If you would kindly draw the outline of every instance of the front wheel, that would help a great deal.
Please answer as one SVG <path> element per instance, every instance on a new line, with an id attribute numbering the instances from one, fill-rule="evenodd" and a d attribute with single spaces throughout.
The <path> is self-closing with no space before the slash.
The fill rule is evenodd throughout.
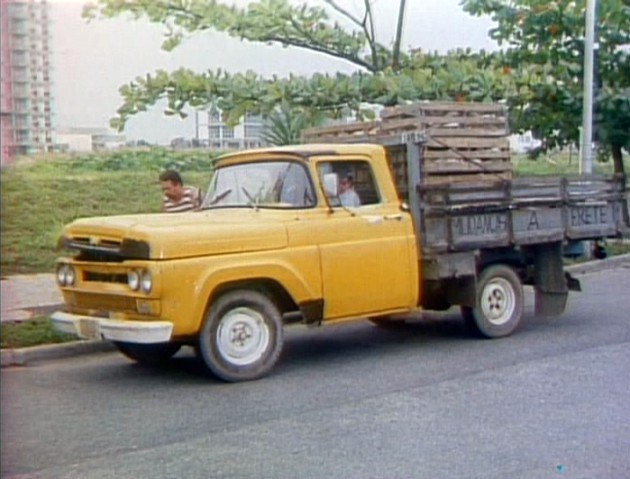
<path id="1" fill-rule="evenodd" d="M 180 350 L 182 345 L 175 343 L 142 344 L 121 342 L 114 342 L 114 344 L 119 351 L 124 355 L 140 364 L 149 365 L 160 364 L 166 362 Z"/>
<path id="2" fill-rule="evenodd" d="M 283 331 L 281 315 L 276 305 L 266 296 L 258 292 L 249 290 L 237 290 L 221 295 L 209 310 L 199 336 L 199 352 L 206 366 L 217 376 L 225 381 L 232 382 L 257 379 L 269 373 L 279 358 L 283 344 Z"/>
<path id="3" fill-rule="evenodd" d="M 475 332 L 489 338 L 495 338 L 507 336 L 513 333 L 520 323 L 523 312 L 523 290 L 520 278 L 512 268 L 502 265 L 494 265 L 485 269 L 480 276 L 477 285 L 475 303 L 475 308 L 462 306 L 461 310 L 466 324 Z"/>

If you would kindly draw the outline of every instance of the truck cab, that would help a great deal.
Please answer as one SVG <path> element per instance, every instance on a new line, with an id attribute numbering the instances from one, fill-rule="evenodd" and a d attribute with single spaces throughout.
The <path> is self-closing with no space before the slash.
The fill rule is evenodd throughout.
<path id="1" fill-rule="evenodd" d="M 111 340 L 126 355 L 138 361 L 153 361 L 171 356 L 182 345 L 194 345 L 210 369 L 226 380 L 252 379 L 268 372 L 280 353 L 283 325 L 295 320 L 311 325 L 408 311 L 420 305 L 419 255 L 412 217 L 394 188 L 383 147 L 376 145 L 334 145 L 324 144 L 262 149 L 230 154 L 218 159 L 201 211 L 177 214 L 159 214 L 79 219 L 66 228 L 59 243 L 75 255 L 59 260 L 58 279 L 67 307 L 51 317 L 59 329 L 84 337 Z M 361 204 L 345 207 L 339 200 L 340 178 L 352 176 Z"/>

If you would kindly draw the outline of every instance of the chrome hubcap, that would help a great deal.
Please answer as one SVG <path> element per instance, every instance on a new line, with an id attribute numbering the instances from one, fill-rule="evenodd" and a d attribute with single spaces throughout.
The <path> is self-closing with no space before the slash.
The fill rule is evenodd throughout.
<path id="1" fill-rule="evenodd" d="M 253 309 L 246 307 L 239 307 L 228 312 L 222 319 L 217 331 L 217 342 L 218 352 L 226 361 L 239 366 L 248 365 L 260 359 L 269 346 L 270 340 L 270 331 L 261 314 Z"/>
<path id="2" fill-rule="evenodd" d="M 482 292 L 481 301 L 480 305 L 485 318 L 494 325 L 502 325 L 508 322 L 512 316 L 516 306 L 516 298 L 515 293 L 510 283 L 506 280 L 502 278 L 495 278 L 486 284 Z"/>

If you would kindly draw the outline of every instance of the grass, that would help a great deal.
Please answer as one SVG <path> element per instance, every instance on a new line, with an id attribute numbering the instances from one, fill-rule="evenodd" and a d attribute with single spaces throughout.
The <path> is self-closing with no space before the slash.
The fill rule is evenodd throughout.
<path id="1" fill-rule="evenodd" d="M 564 152 L 555 152 L 534 160 L 525 155 L 516 155 L 512 158 L 516 176 L 539 175 L 555 175 L 580 174 L 580 165 L 575 153 L 571 154 Z M 593 165 L 593 172 L 597 174 L 602 174 L 609 175 L 613 174 L 613 165 L 612 161 L 603 162 L 595 161 Z M 624 159 L 624 166 L 627 175 L 630 175 L 630 157 L 626 156 Z"/>
<path id="2" fill-rule="evenodd" d="M 46 317 L 41 316 L 21 322 L 1 324 L 0 328 L 1 348 L 19 348 L 47 344 L 63 343 L 77 340 L 76 336 L 59 332 L 54 329 L 50 320 Z"/>
<path id="3" fill-rule="evenodd" d="M 158 212 L 161 208 L 161 194 L 157 180 L 160 171 L 171 166 L 179 168 L 187 184 L 195 184 L 205 189 L 210 179 L 212 169 L 209 155 L 194 162 L 178 161 L 177 155 L 167 156 L 160 149 L 152 159 L 152 151 L 142 155 L 132 152 L 126 154 L 76 157 L 54 156 L 50 155 L 34 159 L 23 159 L 10 167 L 3 169 L 0 181 L 1 195 L 1 229 L 2 233 L 1 260 L 1 275 L 53 272 L 57 255 L 56 244 L 64 225 L 75 219 L 83 217 Z"/>

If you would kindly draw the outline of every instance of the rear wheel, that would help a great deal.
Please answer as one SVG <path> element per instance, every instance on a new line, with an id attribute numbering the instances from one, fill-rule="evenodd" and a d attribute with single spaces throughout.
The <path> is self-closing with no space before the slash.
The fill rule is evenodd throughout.
<path id="1" fill-rule="evenodd" d="M 119 351 L 128 358 L 145 365 L 160 364 L 166 362 L 180 350 L 181 344 L 174 343 L 140 344 L 136 343 L 114 342 L 114 344 Z"/>
<path id="2" fill-rule="evenodd" d="M 523 290 L 520 278 L 512 268 L 502 265 L 494 265 L 485 269 L 480 276 L 477 285 L 475 303 L 475 308 L 462 306 L 461 311 L 467 326 L 480 335 L 490 338 L 496 338 L 510 335 L 519 326 L 523 312 Z"/>
<path id="3" fill-rule="evenodd" d="M 257 379 L 269 373 L 279 358 L 283 344 L 283 328 L 281 315 L 276 305 L 266 296 L 256 291 L 246 290 L 235 290 L 220 296 L 210 309 L 199 336 L 199 352 L 206 366 L 217 376 L 226 381 L 233 382 Z"/>

